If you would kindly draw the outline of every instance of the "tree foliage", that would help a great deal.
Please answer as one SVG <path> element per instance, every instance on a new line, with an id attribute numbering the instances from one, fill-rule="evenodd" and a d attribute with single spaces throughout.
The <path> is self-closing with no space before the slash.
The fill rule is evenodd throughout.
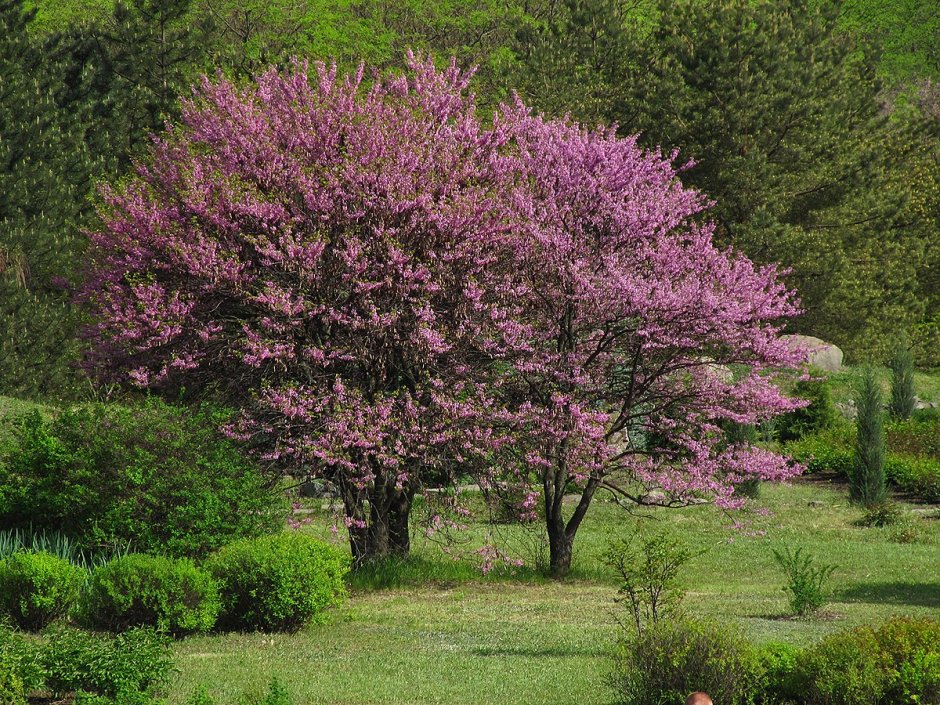
<path id="1" fill-rule="evenodd" d="M 199 96 L 185 104 L 182 122 L 158 142 L 136 178 L 104 193 L 103 227 L 93 234 L 93 262 L 83 295 L 98 319 L 88 332 L 96 347 L 88 363 L 100 374 L 145 387 L 187 386 L 188 392 L 221 396 L 243 408 L 243 419 L 228 430 L 273 463 L 310 466 L 340 488 L 355 559 L 407 551 L 410 503 L 428 473 L 460 467 L 487 483 L 507 478 L 543 493 L 555 573 L 567 571 L 575 533 L 596 492 L 617 472 L 665 489 L 674 504 L 705 492 L 734 507 L 733 485 L 750 476 L 778 479 L 793 471 L 781 458 L 742 446 L 726 447 L 716 421 L 754 422 L 791 407 L 765 373 L 769 367 L 795 364 L 798 356 L 777 338 L 780 324 L 797 309 L 775 272 L 713 246 L 711 226 L 695 223 L 704 199 L 679 184 L 671 162 L 605 130 L 591 132 L 565 121 L 543 121 L 519 103 L 503 106 L 491 128 L 484 128 L 467 93 L 468 74 L 415 60 L 407 74 L 362 88 L 362 73 L 342 79 L 321 64 L 312 83 L 302 64 L 287 73 L 265 72 L 244 89 L 224 80 L 203 83 Z M 636 438 L 654 430 L 674 437 L 669 448 L 645 448 Z M 566 521 L 561 497 L 577 486 L 582 502 Z M 750 366 L 733 381 L 715 370 L 733 362 Z"/>

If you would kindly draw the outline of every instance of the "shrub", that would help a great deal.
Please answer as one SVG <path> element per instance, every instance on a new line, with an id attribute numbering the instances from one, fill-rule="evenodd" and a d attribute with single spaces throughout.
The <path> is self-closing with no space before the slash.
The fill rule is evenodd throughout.
<path id="1" fill-rule="evenodd" d="M 169 643 L 166 638 L 149 629 L 131 629 L 115 637 L 93 634 L 70 628 L 61 628 L 50 633 L 44 653 L 44 666 L 46 673 L 46 687 L 56 694 L 80 693 L 86 703 L 94 697 L 114 699 L 119 703 L 135 703 L 146 702 L 166 684 L 173 666 Z"/>
<path id="2" fill-rule="evenodd" d="M 813 705 L 866 705 L 877 702 L 908 705 L 940 702 L 940 620 L 927 619 L 895 618 L 878 628 L 862 627 L 830 636 L 803 653 L 798 660 L 797 673 L 809 703 Z"/>
<path id="3" fill-rule="evenodd" d="M 150 626 L 162 632 L 177 634 L 208 631 L 215 623 L 220 607 L 218 587 L 212 577 L 188 559 L 177 559 L 139 554 L 130 554 L 102 566 L 93 572 L 81 604 L 81 618 L 91 626 L 107 630 L 118 631 L 135 626 Z"/>
<path id="4" fill-rule="evenodd" d="M 613 683 L 620 701 L 626 705 L 660 705 L 664 703 L 681 703 L 690 691 L 703 690 L 709 693 L 716 703 L 724 705 L 747 705 L 756 701 L 762 682 L 761 668 L 757 653 L 735 627 L 711 622 L 684 620 L 663 620 L 628 638 L 620 645 Z"/>
<path id="5" fill-rule="evenodd" d="M 810 379 L 797 381 L 792 389 L 792 396 L 809 401 L 809 405 L 782 415 L 777 419 L 775 427 L 780 441 L 785 442 L 797 440 L 805 436 L 831 427 L 838 419 L 838 412 L 833 402 L 829 382 L 818 370 L 816 376 Z"/>
<path id="6" fill-rule="evenodd" d="M 44 683 L 44 675 L 40 650 L 37 644 L 21 635 L 6 628 L 0 627 L 0 658 L 4 663 L 6 668 L 12 671 L 21 683 L 26 693 L 41 689 Z M 4 703 L 1 695 L 0 703 Z"/>
<path id="7" fill-rule="evenodd" d="M 644 627 L 676 614 L 686 593 L 679 587 L 677 579 L 681 568 L 696 555 L 680 541 L 661 533 L 641 538 L 636 533 L 628 539 L 611 544 L 605 557 L 606 563 L 615 569 L 622 584 L 619 590 L 621 601 L 628 605 L 637 632 Z"/>
<path id="8" fill-rule="evenodd" d="M 800 699 L 800 684 L 797 675 L 797 668 L 800 650 L 788 644 L 782 643 L 770 643 L 762 646 L 758 649 L 757 653 L 762 681 L 760 689 L 762 696 L 757 700 L 764 705 L 774 705 L 778 703 L 786 703 L 795 702 Z"/>
<path id="9" fill-rule="evenodd" d="M 66 534 L 43 530 L 35 531 L 31 529 L 14 528 L 0 531 L 0 558 L 4 558 L 19 552 L 28 552 L 33 553 L 46 552 L 86 570 L 90 570 L 118 556 L 129 552 L 125 546 L 115 546 L 90 552 Z"/>
<path id="10" fill-rule="evenodd" d="M 0 650 L 0 705 L 26 705 L 26 693 L 22 679 L 19 675 L 11 658 L 4 652 Z"/>
<path id="11" fill-rule="evenodd" d="M 85 580 L 85 572 L 68 561 L 45 552 L 32 553 L 18 552 L 0 562 L 0 609 L 20 627 L 29 630 L 40 630 L 56 618 L 66 615 L 74 605 Z"/>
<path id="12" fill-rule="evenodd" d="M 919 458 L 891 455 L 886 462 L 886 475 L 899 489 L 916 497 L 929 502 L 940 502 L 940 461 L 930 458 Z"/>
<path id="13" fill-rule="evenodd" d="M 881 391 L 872 368 L 868 368 L 859 387 L 857 403 L 857 421 L 856 460 L 852 471 L 849 475 L 850 495 L 851 500 L 866 507 L 883 502 L 886 497 L 885 457 L 886 452 L 882 413 L 882 404 Z"/>
<path id="14" fill-rule="evenodd" d="M 787 444 L 786 452 L 799 462 L 806 466 L 806 473 L 833 473 L 846 478 L 851 472 L 855 461 L 854 448 L 854 428 L 847 422 L 841 421 L 820 432 L 805 436 L 797 441 Z"/>
<path id="15" fill-rule="evenodd" d="M 88 547 L 131 543 L 138 551 L 158 551 L 176 555 L 202 556 L 232 540 L 278 530 L 285 514 L 284 498 L 270 489 L 259 469 L 216 431 L 221 416 L 208 410 L 186 410 L 152 400 L 138 406 L 88 405 L 71 408 L 46 421 L 36 410 L 17 419 L 15 438 L 0 460 L 0 528 L 31 525 L 34 529 L 60 532 Z"/>
<path id="16" fill-rule="evenodd" d="M 223 548 L 208 560 L 207 567 L 219 583 L 222 599 L 221 624 L 229 628 L 269 631 L 292 631 L 317 618 L 326 607 L 340 603 L 345 594 L 343 579 L 349 564 L 348 556 L 333 547 L 302 534 L 291 532 L 254 539 L 241 540 Z"/>
<path id="17" fill-rule="evenodd" d="M 802 548 L 798 548 L 794 552 L 787 548 L 782 551 L 772 550 L 775 560 L 784 572 L 787 582 L 783 589 L 789 594 L 789 606 L 793 613 L 802 616 L 818 611 L 826 602 L 825 584 L 835 570 L 834 565 L 814 565 L 813 557 L 802 552 Z"/>

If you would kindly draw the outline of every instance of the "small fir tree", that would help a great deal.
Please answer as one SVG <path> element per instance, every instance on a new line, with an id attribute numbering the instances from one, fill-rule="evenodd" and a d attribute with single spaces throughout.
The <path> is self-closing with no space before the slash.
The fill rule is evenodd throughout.
<path id="1" fill-rule="evenodd" d="M 889 363 L 892 375 L 891 388 L 891 397 L 889 408 L 892 416 L 899 419 L 909 419 L 915 407 L 916 399 L 914 387 L 914 365 L 913 356 L 905 338 L 899 342 Z"/>
<path id="2" fill-rule="evenodd" d="M 883 404 L 882 393 L 873 369 L 868 367 L 859 388 L 857 402 L 857 429 L 856 460 L 854 468 L 850 476 L 850 498 L 854 502 L 867 507 L 876 505 L 884 501 L 886 497 L 885 466 L 885 440 L 882 413 Z"/>

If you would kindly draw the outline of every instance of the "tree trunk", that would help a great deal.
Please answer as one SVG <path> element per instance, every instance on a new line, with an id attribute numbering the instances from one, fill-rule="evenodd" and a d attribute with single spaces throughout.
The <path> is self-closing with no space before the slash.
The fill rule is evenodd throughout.
<path id="1" fill-rule="evenodd" d="M 406 557 L 410 550 L 409 522 L 414 492 L 410 487 L 399 491 L 392 483 L 380 483 L 367 493 L 360 492 L 344 494 L 344 504 L 347 518 L 353 521 L 348 530 L 350 545 L 354 566 L 358 567 L 367 562 L 392 556 Z M 368 499 L 368 511 L 366 511 L 366 495 Z"/>
<path id="2" fill-rule="evenodd" d="M 565 529 L 563 521 L 549 523 L 548 531 L 550 562 L 549 568 L 551 577 L 556 579 L 565 577 L 570 570 L 572 557 L 573 536 L 569 536 Z"/>
<path id="3" fill-rule="evenodd" d="M 395 491 L 390 504 L 389 521 L 389 536 L 391 553 L 398 556 L 407 556 L 410 551 L 410 530 L 409 523 L 414 493 L 410 487 L 400 491 Z"/>

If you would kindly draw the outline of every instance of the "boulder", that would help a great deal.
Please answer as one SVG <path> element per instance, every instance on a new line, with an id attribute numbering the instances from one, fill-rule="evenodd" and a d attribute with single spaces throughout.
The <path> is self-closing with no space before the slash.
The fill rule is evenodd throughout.
<path id="1" fill-rule="evenodd" d="M 843 352 L 839 347 L 815 337 L 800 335 L 789 335 L 783 337 L 791 347 L 799 347 L 805 349 L 807 353 L 806 360 L 810 365 L 827 372 L 834 373 L 842 370 Z"/>

